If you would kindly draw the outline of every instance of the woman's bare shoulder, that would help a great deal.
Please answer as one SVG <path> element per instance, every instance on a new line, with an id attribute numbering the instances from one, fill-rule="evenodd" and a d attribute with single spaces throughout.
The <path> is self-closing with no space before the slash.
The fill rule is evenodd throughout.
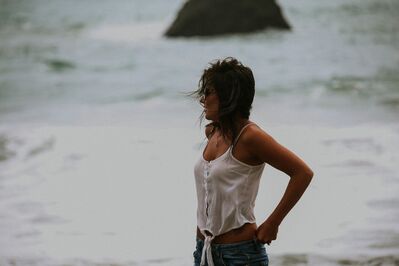
<path id="1" fill-rule="evenodd" d="M 252 138 L 263 134 L 267 134 L 265 130 L 260 126 L 256 123 L 255 122 L 251 122 L 251 123 L 245 131 L 246 131 L 246 133 L 245 135 L 250 138 Z"/>
<path id="2" fill-rule="evenodd" d="M 291 176 L 299 172 L 305 172 L 310 175 L 312 174 L 311 170 L 301 158 L 300 158 L 290 150 L 281 144 L 272 136 L 264 130 L 259 127 L 251 126 L 246 133 L 243 140 L 246 147 L 253 155 L 257 157 L 260 161 L 265 162 Z"/>
<path id="3" fill-rule="evenodd" d="M 245 130 L 245 134 L 243 134 L 242 138 L 244 143 L 248 144 L 252 144 L 257 145 L 257 142 L 260 141 L 264 141 L 267 139 L 269 139 L 270 140 L 274 138 L 269 134 L 260 126 L 257 123 L 251 122 L 251 125 Z"/>

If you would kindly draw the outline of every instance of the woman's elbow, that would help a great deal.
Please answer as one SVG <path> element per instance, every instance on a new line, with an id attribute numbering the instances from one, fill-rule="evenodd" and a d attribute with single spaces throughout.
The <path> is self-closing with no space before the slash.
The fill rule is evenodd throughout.
<path id="1" fill-rule="evenodd" d="M 302 183 L 303 182 L 310 183 L 314 175 L 314 173 L 312 169 L 306 165 L 302 165 L 294 170 L 289 174 L 287 173 L 291 178 L 300 179 Z"/>
<path id="2" fill-rule="evenodd" d="M 303 173 L 303 176 L 310 182 L 312 179 L 314 175 L 314 171 L 313 173 L 312 169 L 308 168 L 306 168 Z"/>
<path id="3" fill-rule="evenodd" d="M 310 183 L 314 175 L 314 172 L 308 166 L 297 171 L 293 176 L 293 177 L 297 177 L 300 178 L 303 182 Z"/>

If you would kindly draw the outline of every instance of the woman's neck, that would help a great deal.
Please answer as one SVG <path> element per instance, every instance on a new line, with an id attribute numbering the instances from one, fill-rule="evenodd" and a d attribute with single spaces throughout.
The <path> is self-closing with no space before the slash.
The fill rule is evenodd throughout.
<path id="1" fill-rule="evenodd" d="M 244 126 L 251 122 L 250 121 L 248 118 L 237 117 L 235 121 L 235 128 L 236 134 L 238 134 Z M 218 136 L 219 134 L 221 138 L 223 138 L 225 143 L 232 143 L 233 141 L 233 135 L 231 131 L 227 132 L 228 133 L 224 135 L 226 136 L 223 136 L 220 129 L 220 125 L 217 126 Z M 214 121 L 214 122 L 218 124 L 218 121 Z M 237 137 L 236 135 L 235 137 Z"/>

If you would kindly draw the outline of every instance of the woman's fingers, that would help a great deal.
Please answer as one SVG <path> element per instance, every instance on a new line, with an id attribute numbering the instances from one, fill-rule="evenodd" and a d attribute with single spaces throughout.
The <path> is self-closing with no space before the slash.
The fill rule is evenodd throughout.
<path id="1" fill-rule="evenodd" d="M 273 240 L 276 240 L 278 232 L 278 225 L 271 223 L 269 223 L 265 221 L 263 224 L 258 227 L 256 232 L 256 236 L 260 241 L 261 243 L 270 245 Z"/>
<path id="2" fill-rule="evenodd" d="M 278 226 L 275 226 L 267 223 L 263 223 L 260 227 L 257 228 L 256 235 L 257 241 L 263 244 L 265 244 L 270 245 L 272 241 L 276 240 L 278 231 Z"/>
<path id="3" fill-rule="evenodd" d="M 270 236 L 266 236 L 262 237 L 256 237 L 258 238 L 258 242 L 263 243 L 261 244 L 266 244 L 270 245 L 272 241 L 276 239 L 276 237 Z"/>

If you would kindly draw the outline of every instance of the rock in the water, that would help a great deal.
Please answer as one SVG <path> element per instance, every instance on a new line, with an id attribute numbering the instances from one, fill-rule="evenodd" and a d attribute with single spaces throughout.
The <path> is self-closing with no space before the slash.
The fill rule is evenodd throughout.
<path id="1" fill-rule="evenodd" d="M 185 36 L 183 37 L 196 36 L 210 36 L 233 33 L 246 33 L 261 30 L 270 27 L 282 29 L 290 29 L 290 26 L 283 16 L 280 8 L 274 0 L 188 0 L 183 6 L 177 15 L 175 20 L 165 34 L 167 36 L 172 37 Z"/>

